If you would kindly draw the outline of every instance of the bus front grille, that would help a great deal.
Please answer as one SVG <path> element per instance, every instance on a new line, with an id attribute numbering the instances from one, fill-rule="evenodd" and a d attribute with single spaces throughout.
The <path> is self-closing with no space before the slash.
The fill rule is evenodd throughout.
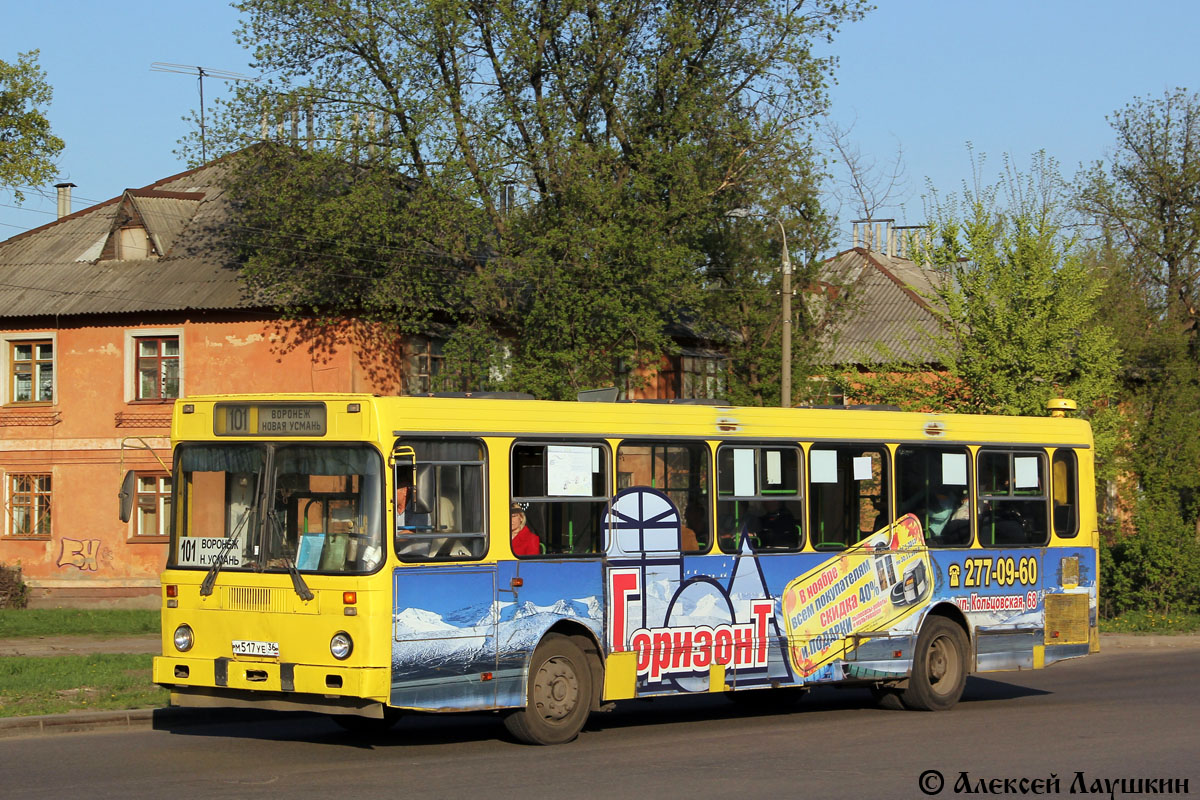
<path id="1" fill-rule="evenodd" d="M 273 589 L 249 587 L 228 587 L 225 605 L 225 609 L 236 611 L 275 612 L 287 612 L 286 596 L 283 592 Z"/>

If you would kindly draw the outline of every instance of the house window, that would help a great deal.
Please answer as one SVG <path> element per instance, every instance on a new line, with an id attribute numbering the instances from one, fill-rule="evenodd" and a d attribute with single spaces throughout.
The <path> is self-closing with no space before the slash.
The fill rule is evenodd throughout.
<path id="1" fill-rule="evenodd" d="M 117 234 L 117 258 L 121 260 L 144 260 L 154 254 L 154 248 L 146 229 L 140 225 L 120 228 Z"/>
<path id="2" fill-rule="evenodd" d="M 34 474 L 9 474 L 7 478 L 7 500 L 8 532 L 11 537 L 49 537 L 51 532 L 51 476 Z"/>
<path id="3" fill-rule="evenodd" d="M 54 377 L 53 340 L 35 340 L 13 341 L 9 343 L 11 384 L 9 401 L 13 403 L 51 403 L 54 398 Z"/>
<path id="4" fill-rule="evenodd" d="M 159 537 L 168 535 L 172 504 L 171 494 L 172 480 L 170 476 L 138 473 L 137 478 L 136 505 L 137 509 L 135 535 L 142 537 Z"/>
<path id="5" fill-rule="evenodd" d="M 137 354 L 137 377 L 136 400 L 165 400 L 179 397 L 180 389 L 180 357 L 179 336 L 159 336 L 157 337 L 140 337 L 135 339 Z"/>
<path id="6" fill-rule="evenodd" d="M 724 395 L 724 358 L 685 355 L 680 358 L 680 382 L 679 397 L 687 399 L 703 399 L 718 398 Z"/>
<path id="7" fill-rule="evenodd" d="M 405 390 L 405 394 L 427 394 L 440 388 L 437 379 L 444 367 L 444 357 L 441 341 L 419 337 L 411 341 L 408 365 L 408 372 Z"/>

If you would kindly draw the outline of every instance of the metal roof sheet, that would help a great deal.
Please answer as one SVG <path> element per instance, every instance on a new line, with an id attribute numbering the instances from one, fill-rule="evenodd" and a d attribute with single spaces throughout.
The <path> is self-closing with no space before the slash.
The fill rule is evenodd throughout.
<path id="1" fill-rule="evenodd" d="M 941 359 L 936 341 L 944 332 L 934 308 L 936 293 L 934 285 L 937 275 L 913 262 L 855 247 L 827 261 L 821 276 L 840 293 L 845 293 L 846 306 L 824 335 L 827 362 L 833 364 L 879 365 L 897 361 L 910 364 L 937 364 Z"/>
<path id="2" fill-rule="evenodd" d="M 220 161 L 136 189 L 0 243 L 0 317 L 101 314 L 177 310 L 203 310 L 260 308 L 265 304 L 254 301 L 239 281 L 239 266 L 221 231 L 229 219 L 229 206 L 218 181 L 226 166 Z M 131 205 L 165 256 L 140 260 L 97 260 L 113 228 L 123 204 Z"/>

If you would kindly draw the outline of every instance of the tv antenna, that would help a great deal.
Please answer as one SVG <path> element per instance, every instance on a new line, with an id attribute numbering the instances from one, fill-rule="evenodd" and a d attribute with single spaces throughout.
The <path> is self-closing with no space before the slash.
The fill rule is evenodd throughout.
<path id="1" fill-rule="evenodd" d="M 202 153 L 202 162 L 207 162 L 203 84 L 204 78 L 209 77 L 227 81 L 256 81 L 257 78 L 239 73 L 190 65 L 184 65 L 161 62 L 153 62 L 150 70 L 155 71 L 196 75 L 198 79 L 200 106 L 200 126 Z"/>

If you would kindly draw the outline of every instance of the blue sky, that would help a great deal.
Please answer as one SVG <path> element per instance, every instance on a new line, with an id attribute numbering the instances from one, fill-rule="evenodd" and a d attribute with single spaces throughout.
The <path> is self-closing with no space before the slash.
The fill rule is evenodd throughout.
<path id="1" fill-rule="evenodd" d="M 1139 96 L 1157 96 L 1177 85 L 1200 91 L 1194 39 L 1200 27 L 1200 3 L 1189 0 L 1151 0 L 1139 6 L 1113 0 L 879 0 L 879 8 L 843 30 L 833 46 L 841 61 L 832 95 L 832 121 L 844 128 L 863 157 L 886 167 L 902 149 L 907 186 L 880 215 L 896 218 L 898 224 L 921 224 L 927 178 L 943 194 L 957 190 L 972 175 L 966 144 L 987 155 L 983 178 L 994 181 L 1004 154 L 1011 154 L 1017 166 L 1027 166 L 1032 153 L 1043 148 L 1071 176 L 1080 164 L 1103 158 L 1114 141 L 1104 117 Z M 54 130 L 68 145 L 60 160 L 60 179 L 74 182 L 75 211 L 185 169 L 174 151 L 188 126 L 181 118 L 198 108 L 197 80 L 186 75 L 150 71 L 155 61 L 252 74 L 248 53 L 233 40 L 239 14 L 225 3 L 131 0 L 118 4 L 46 0 L 41 3 L 7 3 L 0 28 L 0 59 L 14 61 L 18 52 L 36 48 L 56 94 L 49 113 Z M 52 187 L 42 195 L 27 191 L 24 208 L 17 209 L 11 197 L 0 192 L 0 240 L 54 220 L 56 203 Z M 206 104 L 227 90 L 223 82 L 209 78 L 204 85 Z M 849 229 L 843 229 L 839 247 L 849 246 Z M 855 216 L 852 209 L 842 208 L 845 220 Z"/>

